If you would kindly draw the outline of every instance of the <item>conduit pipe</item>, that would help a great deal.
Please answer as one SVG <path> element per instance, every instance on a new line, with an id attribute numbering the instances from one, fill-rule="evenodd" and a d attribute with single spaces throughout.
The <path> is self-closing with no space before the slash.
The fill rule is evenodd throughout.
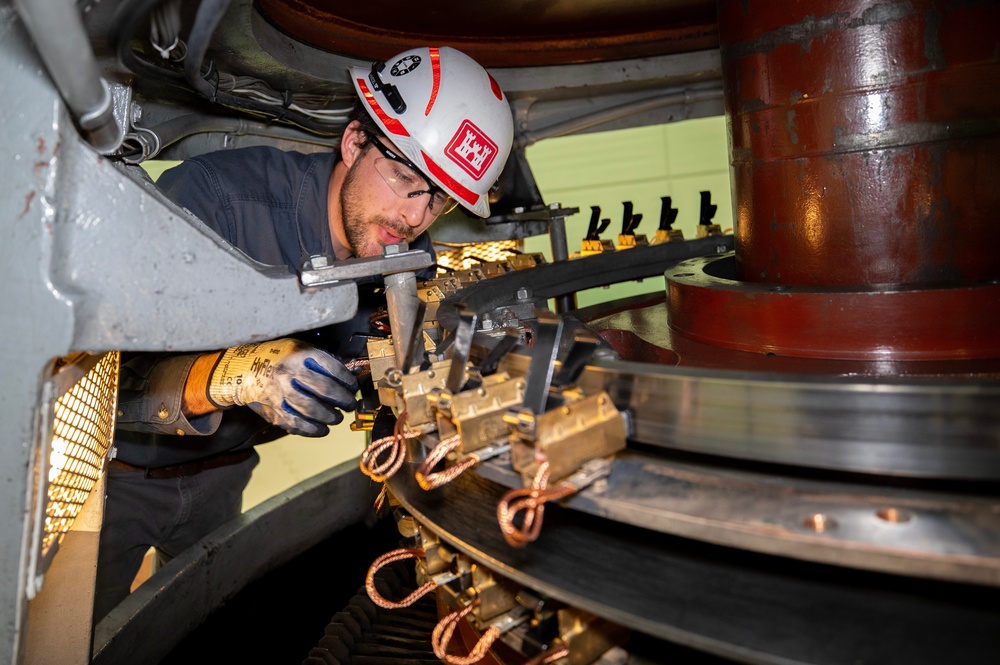
<path id="1" fill-rule="evenodd" d="M 102 154 L 110 154 L 119 147 L 123 134 L 113 115 L 113 100 L 109 85 L 100 75 L 97 64 L 81 20 L 72 0 L 15 0 L 15 5 L 49 73 L 87 142 Z"/>

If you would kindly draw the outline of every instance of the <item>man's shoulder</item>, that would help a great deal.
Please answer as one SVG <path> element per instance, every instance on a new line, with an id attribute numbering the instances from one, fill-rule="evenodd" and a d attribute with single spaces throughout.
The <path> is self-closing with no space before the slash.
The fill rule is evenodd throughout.
<path id="1" fill-rule="evenodd" d="M 271 146 L 253 146 L 215 151 L 192 157 L 189 161 L 200 163 L 215 170 L 245 172 L 249 169 L 282 170 L 287 169 L 301 172 L 313 163 L 333 160 L 333 155 L 329 152 L 320 152 L 306 153 L 282 150 Z"/>
<path id="2" fill-rule="evenodd" d="M 156 184 L 170 196 L 186 198 L 198 195 L 185 193 L 192 187 L 206 187 L 231 200 L 248 196 L 257 197 L 268 192 L 282 196 L 294 196 L 305 180 L 325 182 L 333 168 L 337 155 L 332 152 L 305 153 L 282 150 L 267 145 L 214 151 L 189 158 L 177 166 L 164 172 Z"/>

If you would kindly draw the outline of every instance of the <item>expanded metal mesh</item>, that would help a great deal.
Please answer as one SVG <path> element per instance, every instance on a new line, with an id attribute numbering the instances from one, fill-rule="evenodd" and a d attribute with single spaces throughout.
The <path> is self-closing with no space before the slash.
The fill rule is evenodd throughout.
<path id="1" fill-rule="evenodd" d="M 443 251 L 438 246 L 437 257 L 437 262 L 439 266 L 452 270 L 470 270 L 483 263 L 500 262 L 507 260 L 521 251 L 521 240 L 504 240 L 498 241 L 470 244 L 457 247 L 445 246 L 450 248 Z"/>
<path id="2" fill-rule="evenodd" d="M 109 352 L 71 388 L 56 399 L 54 406 L 51 451 L 49 455 L 47 502 L 41 548 L 44 557 L 69 529 L 80 512 L 87 497 L 96 484 L 112 438 L 115 420 L 120 357 L 119 352 Z"/>

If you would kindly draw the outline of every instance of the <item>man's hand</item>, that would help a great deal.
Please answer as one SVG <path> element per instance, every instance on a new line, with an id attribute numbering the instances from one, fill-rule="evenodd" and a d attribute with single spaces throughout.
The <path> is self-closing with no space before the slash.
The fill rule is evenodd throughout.
<path id="1" fill-rule="evenodd" d="M 208 397 L 213 404 L 222 407 L 245 404 L 266 420 L 292 433 L 307 436 L 325 436 L 329 431 L 328 424 L 339 424 L 344 419 L 341 410 L 350 411 L 356 407 L 357 380 L 341 362 L 327 352 L 294 339 L 279 339 L 266 342 L 246 344 L 226 350 L 213 370 L 208 383 Z"/>

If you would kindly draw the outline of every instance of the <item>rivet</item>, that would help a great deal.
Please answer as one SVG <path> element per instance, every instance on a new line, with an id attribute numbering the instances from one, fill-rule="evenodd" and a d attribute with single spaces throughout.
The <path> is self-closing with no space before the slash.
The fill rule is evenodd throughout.
<path id="1" fill-rule="evenodd" d="M 161 406 L 157 414 L 160 419 L 166 419 L 169 415 L 169 413 L 167 409 L 163 406 Z"/>
<path id="2" fill-rule="evenodd" d="M 818 533 L 821 533 L 835 529 L 838 526 L 836 520 L 822 513 L 817 513 L 807 517 L 804 521 L 804 526 Z"/>

